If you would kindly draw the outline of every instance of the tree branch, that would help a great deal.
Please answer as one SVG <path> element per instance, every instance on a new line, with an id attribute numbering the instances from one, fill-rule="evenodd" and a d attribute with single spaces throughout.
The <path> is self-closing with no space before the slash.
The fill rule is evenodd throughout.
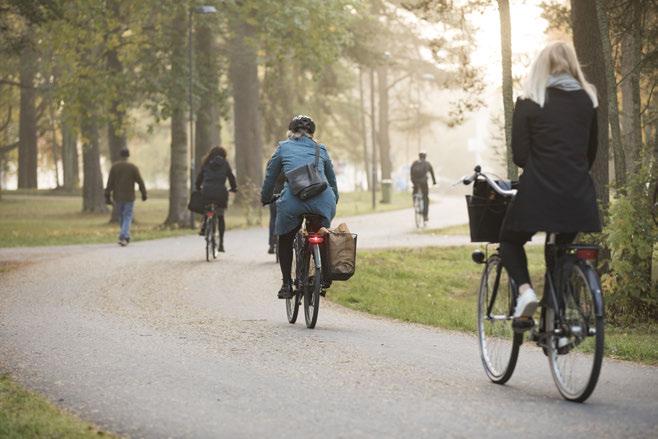
<path id="1" fill-rule="evenodd" d="M 0 127 L 0 132 L 4 131 L 8 126 L 11 121 L 13 107 L 9 106 L 9 107 L 6 120 Z"/>
<path id="2" fill-rule="evenodd" d="M 11 144 L 0 146 L 0 154 L 4 154 L 11 151 L 19 146 L 19 141 L 17 141 Z"/>

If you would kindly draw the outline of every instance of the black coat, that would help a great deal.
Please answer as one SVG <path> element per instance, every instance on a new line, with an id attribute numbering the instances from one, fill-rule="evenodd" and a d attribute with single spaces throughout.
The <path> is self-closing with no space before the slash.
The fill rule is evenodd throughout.
<path id="1" fill-rule="evenodd" d="M 507 230 L 533 232 L 539 231 L 565 233 L 601 231 L 601 227 L 594 184 L 589 171 L 595 159 L 598 145 L 596 111 L 586 91 L 566 91 L 548 87 L 544 108 L 528 99 L 518 99 L 513 114 L 512 145 L 514 162 L 524 170 L 519 181 L 518 193 L 507 214 L 504 227 Z"/>
<path id="2" fill-rule="evenodd" d="M 203 166 L 196 179 L 196 188 L 202 192 L 205 203 L 215 202 L 220 208 L 226 208 L 228 203 L 228 192 L 226 188 L 226 181 L 228 178 L 231 190 L 236 190 L 237 186 L 235 177 L 229 164 L 224 158 L 216 155 L 210 162 Z"/>

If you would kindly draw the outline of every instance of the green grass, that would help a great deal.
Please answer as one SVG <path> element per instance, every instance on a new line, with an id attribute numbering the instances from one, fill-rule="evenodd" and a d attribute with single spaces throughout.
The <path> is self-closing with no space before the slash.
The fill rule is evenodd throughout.
<path id="1" fill-rule="evenodd" d="M 470 232 L 468 224 L 464 224 L 460 225 L 456 225 L 439 228 L 431 229 L 426 229 L 419 232 L 420 233 L 434 235 L 447 235 L 451 236 L 460 235 L 469 235 Z"/>
<path id="2" fill-rule="evenodd" d="M 474 333 L 476 325 L 477 289 L 482 267 L 473 263 L 470 257 L 472 247 L 407 249 L 360 252 L 358 256 L 358 269 L 354 277 L 348 282 L 335 282 L 328 295 L 331 300 L 350 308 L 357 310 L 407 321 Z M 606 325 L 606 354 L 617 358 L 658 365 L 658 323 L 622 328 Z M 541 274 L 543 270 L 543 247 L 531 245 L 528 249 L 529 266 L 537 290 L 542 292 Z"/>
<path id="3" fill-rule="evenodd" d="M 81 196 L 63 195 L 59 191 L 3 191 L 0 203 L 0 247 L 39 246 L 114 242 L 118 234 L 118 225 L 109 223 L 109 214 L 90 214 L 81 212 Z M 161 226 L 167 215 L 168 204 L 167 193 L 162 191 L 153 191 L 147 202 L 135 201 L 135 220 L 131 232 L 134 241 L 163 238 L 194 233 L 188 229 L 174 229 Z M 269 217 L 268 208 L 253 208 L 248 210 L 232 205 L 227 211 L 226 221 L 228 229 L 249 226 L 265 225 Z M 371 212 L 369 194 L 364 192 L 344 193 L 338 205 L 338 214 L 343 217 Z M 377 206 L 376 211 L 381 211 L 404 208 L 410 204 L 408 194 L 396 193 L 391 204 Z"/>
<path id="4" fill-rule="evenodd" d="M 60 409 L 37 394 L 26 390 L 14 382 L 6 375 L 0 375 L 0 437 L 9 439 L 38 438 L 84 438 L 115 437 L 98 430 L 95 426 L 82 421 L 73 415 Z"/>
<path id="5" fill-rule="evenodd" d="M 376 207 L 374 211 L 372 208 L 372 192 L 358 191 L 356 192 L 349 192 L 341 193 L 337 208 L 337 217 L 343 217 L 352 216 L 376 212 L 382 212 L 403 209 L 412 207 L 411 195 L 406 192 L 392 192 L 392 202 L 387 204 L 380 203 L 381 197 L 381 193 L 377 191 L 376 198 Z"/>

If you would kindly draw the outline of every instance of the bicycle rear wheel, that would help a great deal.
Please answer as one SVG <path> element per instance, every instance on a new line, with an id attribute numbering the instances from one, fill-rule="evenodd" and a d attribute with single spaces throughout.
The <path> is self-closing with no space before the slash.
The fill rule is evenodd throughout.
<path id="1" fill-rule="evenodd" d="M 318 247 L 315 245 L 307 247 L 311 255 L 306 255 L 306 261 L 308 261 L 305 265 L 307 271 L 306 282 L 304 282 L 304 306 L 306 325 L 308 329 L 313 329 L 316 325 L 318 315 L 321 289 L 322 289 L 322 270 Z M 310 275 L 311 263 L 314 263 L 314 272 L 312 276 Z"/>
<path id="2" fill-rule="evenodd" d="M 212 253 L 213 259 L 217 259 L 218 253 L 218 229 L 219 225 L 218 222 L 218 218 L 215 216 L 213 216 L 212 223 Z"/>
<path id="3" fill-rule="evenodd" d="M 564 306 L 563 317 L 557 320 L 553 308 L 546 309 L 546 329 L 551 335 L 548 351 L 549 364 L 554 381 L 560 393 L 565 399 L 576 402 L 583 402 L 591 395 L 597 383 L 602 364 L 604 345 L 604 321 L 602 309 L 601 289 L 598 277 L 594 269 L 582 262 L 578 262 L 571 268 L 567 281 L 561 289 Z M 560 333 L 555 334 L 554 329 Z"/>
<path id="4" fill-rule="evenodd" d="M 297 320 L 299 308 L 301 300 L 301 295 L 304 290 L 302 286 L 305 278 L 303 263 L 303 238 L 298 234 L 295 238 L 293 246 L 293 255 L 294 283 L 293 281 L 294 292 L 293 297 L 285 300 L 287 317 L 289 323 L 294 324 Z M 277 247 L 277 256 L 278 254 L 278 245 Z"/>
<path id="5" fill-rule="evenodd" d="M 482 275 L 478 297 L 478 332 L 481 358 L 486 374 L 494 383 L 503 384 L 509 380 L 514 372 L 523 335 L 514 331 L 512 324 L 515 299 L 513 283 L 507 274 L 498 255 L 493 255 L 488 259 Z"/>
<path id="6" fill-rule="evenodd" d="M 212 219 L 206 220 L 205 238 L 206 244 L 206 262 L 210 262 L 212 254 L 212 226 L 213 224 Z"/>

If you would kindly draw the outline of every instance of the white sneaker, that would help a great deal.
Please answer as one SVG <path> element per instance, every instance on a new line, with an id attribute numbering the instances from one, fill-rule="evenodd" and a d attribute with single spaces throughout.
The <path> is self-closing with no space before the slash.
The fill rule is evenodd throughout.
<path id="1" fill-rule="evenodd" d="M 520 294 L 517 300 L 517 303 L 514 314 L 514 318 L 518 318 L 525 317 L 530 318 L 533 316 L 538 305 L 537 297 L 533 289 L 527 289 L 524 293 Z"/>

